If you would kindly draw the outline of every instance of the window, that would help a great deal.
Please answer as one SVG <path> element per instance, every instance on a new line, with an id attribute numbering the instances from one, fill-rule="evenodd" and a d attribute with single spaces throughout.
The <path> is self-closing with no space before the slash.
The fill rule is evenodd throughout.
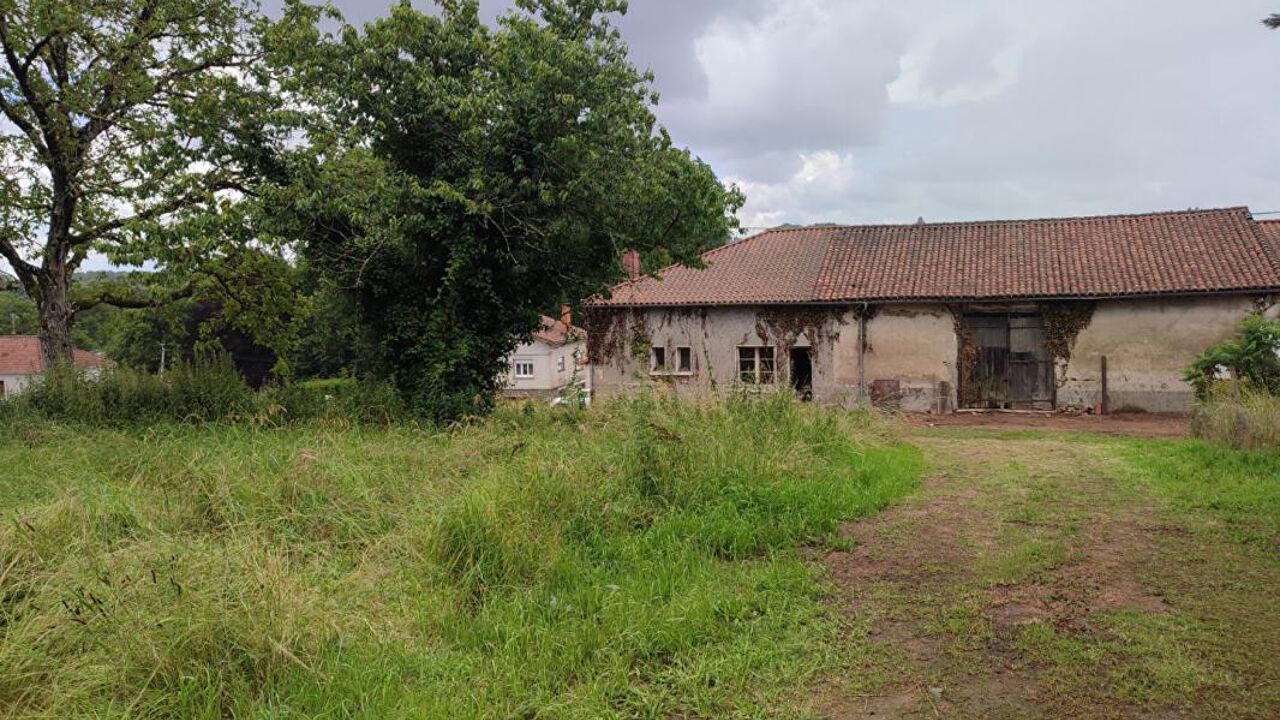
<path id="1" fill-rule="evenodd" d="M 665 347 L 653 347 L 651 350 L 651 373 L 663 373 L 667 372 L 666 355 L 666 351 Z"/>
<path id="2" fill-rule="evenodd" d="M 516 360 L 513 364 L 513 373 L 516 378 L 534 378 L 534 363 L 530 360 Z"/>
<path id="3" fill-rule="evenodd" d="M 687 346 L 676 346 L 673 355 L 669 354 L 666 347 L 655 347 L 651 349 L 651 374 L 692 374 L 693 370 L 692 363 L 692 348 Z"/>
<path id="4" fill-rule="evenodd" d="M 769 346 L 738 347 L 739 357 L 739 377 L 741 382 L 748 384 L 770 384 L 774 383 L 775 367 L 774 347 Z"/>
<path id="5" fill-rule="evenodd" d="M 562 355 L 557 358 L 557 370 L 560 372 L 564 372 L 566 368 L 566 359 L 564 355 Z"/>
<path id="6" fill-rule="evenodd" d="M 692 373 L 692 351 L 690 347 L 677 347 L 677 371 L 681 373 Z"/>

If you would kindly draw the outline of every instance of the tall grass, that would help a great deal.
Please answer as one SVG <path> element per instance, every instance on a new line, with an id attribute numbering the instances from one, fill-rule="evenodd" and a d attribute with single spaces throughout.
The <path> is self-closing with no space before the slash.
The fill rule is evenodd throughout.
<path id="1" fill-rule="evenodd" d="M 67 369 L 53 370 L 24 393 L 0 402 L 0 422 L 8 426 L 42 420 L 100 427 L 136 427 L 168 422 L 192 423 L 233 422 L 262 426 L 320 419 L 349 423 L 380 424 L 407 419 L 403 404 L 389 385 L 372 382 L 343 381 L 324 384 L 282 384 L 255 391 L 247 386 L 228 357 L 216 355 L 177 365 L 160 375 L 118 366 L 86 373 Z"/>
<path id="2" fill-rule="evenodd" d="M 841 521 L 877 510 L 912 487 L 922 466 L 917 451 L 886 439 L 869 416 L 833 413 L 774 398 L 695 405 L 643 398 L 572 414 L 528 406 L 501 410 L 485 422 L 436 434 L 399 428 L 329 431 L 312 425 L 259 431 L 245 426 L 161 426 L 142 434 L 43 423 L 0 442 L 0 506 L 9 521 L 0 526 L 0 714 L 37 717 L 221 718 L 226 717 L 633 717 L 792 716 L 794 687 L 839 659 L 838 629 L 821 608 L 822 578 L 799 549 L 831 535 Z"/>
<path id="3" fill-rule="evenodd" d="M 1238 399 L 1224 392 L 1215 394 L 1208 399 L 1197 403 L 1192 414 L 1192 431 L 1195 436 L 1223 443 L 1239 449 L 1280 448 L 1280 396 L 1255 391 L 1242 393 Z"/>

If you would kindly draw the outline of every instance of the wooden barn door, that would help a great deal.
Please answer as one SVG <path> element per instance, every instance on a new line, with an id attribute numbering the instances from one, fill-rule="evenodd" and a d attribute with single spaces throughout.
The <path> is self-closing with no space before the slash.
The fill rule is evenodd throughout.
<path id="1" fill-rule="evenodd" d="M 975 347 L 974 366 L 965 378 L 974 385 L 963 392 L 969 407 L 980 408 L 1032 409 L 1050 410 L 1054 408 L 1056 388 L 1052 358 L 1044 347 L 1043 319 L 1038 315 L 970 315 L 965 317 L 966 330 Z"/>

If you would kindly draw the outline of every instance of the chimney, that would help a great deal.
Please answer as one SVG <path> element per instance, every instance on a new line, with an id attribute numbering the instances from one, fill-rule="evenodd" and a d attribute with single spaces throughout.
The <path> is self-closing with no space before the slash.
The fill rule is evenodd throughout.
<path id="1" fill-rule="evenodd" d="M 568 329 L 572 327 L 572 317 L 570 305 L 562 305 L 560 319 L 561 323 Z"/>
<path id="2" fill-rule="evenodd" d="M 634 280 L 640 277 L 641 273 L 640 257 L 638 252 L 634 250 L 628 249 L 622 253 L 622 261 L 623 267 L 629 279 Z"/>

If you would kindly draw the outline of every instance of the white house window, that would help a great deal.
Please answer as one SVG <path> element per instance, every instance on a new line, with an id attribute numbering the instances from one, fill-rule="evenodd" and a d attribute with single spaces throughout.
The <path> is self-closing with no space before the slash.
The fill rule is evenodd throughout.
<path id="1" fill-rule="evenodd" d="M 516 360 L 513 364 L 513 373 L 516 378 L 521 378 L 525 379 L 534 377 L 534 363 L 530 360 Z"/>
<path id="2" fill-rule="evenodd" d="M 557 358 L 557 370 L 560 372 L 564 372 L 566 368 L 566 359 L 564 355 L 562 355 Z"/>
<path id="3" fill-rule="evenodd" d="M 775 375 L 775 361 L 774 348 L 770 346 L 747 346 L 738 348 L 739 362 L 739 377 L 742 382 L 748 384 L 773 384 Z"/>

